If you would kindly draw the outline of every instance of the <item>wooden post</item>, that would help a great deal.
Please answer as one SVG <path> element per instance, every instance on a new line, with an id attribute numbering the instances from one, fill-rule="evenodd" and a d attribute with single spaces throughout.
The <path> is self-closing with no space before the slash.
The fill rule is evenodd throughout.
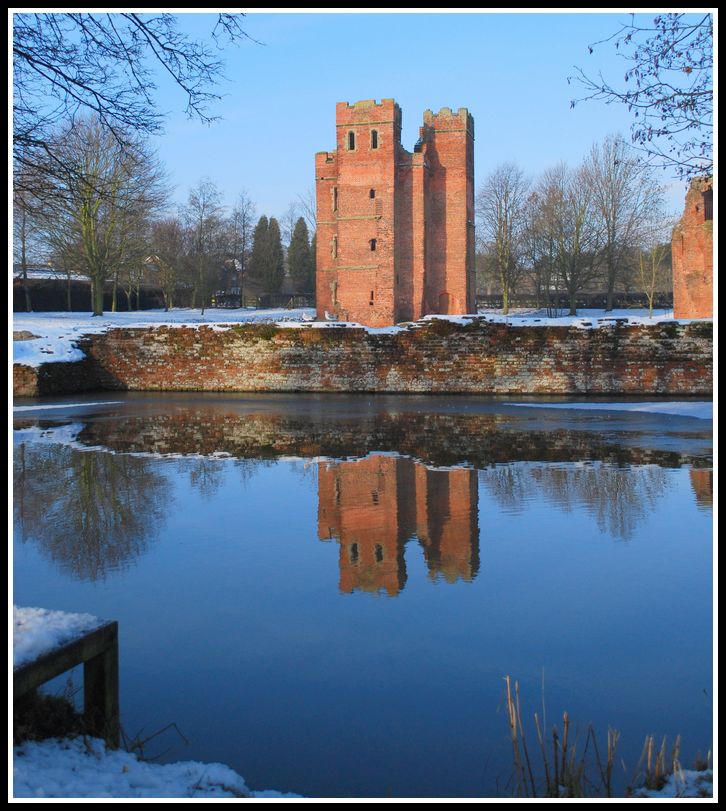
<path id="1" fill-rule="evenodd" d="M 115 639 L 103 652 L 84 662 L 84 718 L 89 734 L 104 738 L 109 747 L 118 748 L 120 743 L 118 662 L 118 643 Z"/>
<path id="2" fill-rule="evenodd" d="M 109 747 L 118 748 L 120 741 L 119 685 L 118 672 L 118 622 L 107 623 L 84 635 L 14 670 L 14 698 L 18 698 L 64 672 L 80 664 L 84 664 L 84 718 L 88 726 L 89 733 L 103 738 Z"/>

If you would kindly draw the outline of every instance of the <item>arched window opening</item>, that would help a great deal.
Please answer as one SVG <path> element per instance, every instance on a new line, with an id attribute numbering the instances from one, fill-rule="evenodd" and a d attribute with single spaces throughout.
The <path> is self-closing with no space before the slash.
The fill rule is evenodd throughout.
<path id="1" fill-rule="evenodd" d="M 376 543 L 375 548 L 375 558 L 378 563 L 382 562 L 384 558 L 384 554 L 382 545 Z"/>
<path id="2" fill-rule="evenodd" d="M 348 150 L 355 150 L 356 146 L 355 145 L 355 131 L 348 131 Z"/>
<path id="3" fill-rule="evenodd" d="M 337 213 L 338 207 L 338 188 L 334 187 L 332 191 L 332 203 L 333 211 Z"/>
<path id="4" fill-rule="evenodd" d="M 369 305 L 373 306 L 374 304 L 374 292 L 372 289 L 370 295 Z"/>
<path id="5" fill-rule="evenodd" d="M 378 139 L 378 131 L 374 129 L 375 130 L 371 130 L 371 149 L 377 149 L 379 144 Z"/>
<path id="6" fill-rule="evenodd" d="M 375 199 L 376 195 L 375 189 L 370 189 L 369 194 L 369 198 L 371 199 Z"/>
<path id="7" fill-rule="evenodd" d="M 370 250 L 372 251 L 376 251 L 376 247 L 377 240 L 372 238 L 369 242 Z"/>

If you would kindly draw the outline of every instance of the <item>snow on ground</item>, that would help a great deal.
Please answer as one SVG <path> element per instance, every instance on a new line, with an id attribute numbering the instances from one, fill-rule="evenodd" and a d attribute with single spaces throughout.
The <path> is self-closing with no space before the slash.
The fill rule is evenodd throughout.
<path id="1" fill-rule="evenodd" d="M 607 312 L 601 309 L 579 309 L 576 316 L 569 315 L 563 310 L 558 310 L 559 315 L 549 316 L 546 309 L 534 309 L 520 308 L 511 310 L 507 316 L 499 310 L 480 310 L 479 315 L 494 323 L 504 323 L 514 326 L 555 326 L 588 328 L 611 325 L 616 322 L 634 325 L 645 325 L 674 320 L 672 309 L 654 311 L 651 317 L 646 309 L 621 309 Z M 688 323 L 695 319 L 679 319 L 678 323 Z"/>
<path id="2" fill-rule="evenodd" d="M 634 797 L 659 799 L 713 797 L 713 770 L 702 771 L 686 770 L 679 770 L 668 777 L 665 785 L 659 790 L 640 789 L 634 793 Z"/>
<path id="3" fill-rule="evenodd" d="M 713 420 L 713 403 L 702 401 L 675 401 L 671 402 L 583 402 L 561 403 L 505 403 L 510 406 L 536 408 L 590 410 L 623 411 L 654 413 L 690 417 L 708 420 Z"/>
<path id="4" fill-rule="evenodd" d="M 252 791 L 247 787 L 243 778 L 229 767 L 219 763 L 179 762 L 163 765 L 141 761 L 132 753 L 107 749 L 100 739 L 77 738 L 24 743 L 13 748 L 13 798 L 218 798 L 243 797 L 257 799 L 297 799 L 302 795 L 272 791 Z M 659 799 L 713 797 L 713 770 L 703 771 L 681 770 L 669 777 L 661 791 L 639 789 L 633 796 L 639 798 Z"/>
<path id="5" fill-rule="evenodd" d="M 182 326 L 195 327 L 203 325 L 214 326 L 253 322 L 296 323 L 308 323 L 304 319 L 314 317 L 314 309 L 281 309 L 263 310 L 230 310 L 206 309 L 203 315 L 201 309 L 149 310 L 134 312 L 108 313 L 95 317 L 88 313 L 73 312 L 35 313 L 13 313 L 13 332 L 29 332 L 36 338 L 13 341 L 13 362 L 35 367 L 47 362 L 63 361 L 68 362 L 83 360 L 84 354 L 75 344 L 82 335 L 99 334 L 116 327 Z"/>
<path id="6" fill-rule="evenodd" d="M 30 333 L 36 338 L 13 341 L 13 362 L 35 367 L 51 361 L 77 361 L 83 359 L 83 353 L 75 346 L 77 339 L 86 334 L 98 334 L 115 327 L 182 326 L 195 327 L 205 325 L 222 328 L 226 325 L 254 322 L 267 322 L 289 327 L 340 328 L 364 329 L 371 334 L 382 334 L 399 332 L 436 318 L 462 324 L 468 323 L 476 317 L 492 323 L 503 323 L 513 326 L 545 326 L 574 327 L 588 329 L 620 322 L 635 325 L 651 324 L 663 321 L 673 321 L 673 310 L 657 311 L 651 319 L 646 310 L 617 310 L 606 313 L 602 310 L 581 310 L 577 316 L 548 317 L 546 310 L 524 309 L 514 310 L 505 316 L 499 311 L 483 311 L 477 316 L 468 315 L 456 316 L 428 315 L 419 322 L 380 328 L 367 327 L 351 322 L 313 321 L 316 312 L 312 309 L 222 310 L 213 308 L 205 310 L 203 315 L 200 309 L 149 310 L 136 312 L 106 313 L 102 316 L 94 317 L 89 313 L 13 313 L 13 332 Z"/>
<path id="7" fill-rule="evenodd" d="M 104 624 L 105 621 L 88 614 L 75 614 L 38 608 L 13 606 L 13 665 L 15 669 L 68 642 Z"/>
<path id="8" fill-rule="evenodd" d="M 14 748 L 13 769 L 13 798 L 227 798 L 236 797 L 259 798 L 295 798 L 301 795 L 279 793 L 274 791 L 250 791 L 243 778 L 229 767 L 219 763 L 179 762 L 164 765 L 141 761 L 134 755 L 124 751 L 107 749 L 103 741 L 89 737 L 24 743 Z"/>

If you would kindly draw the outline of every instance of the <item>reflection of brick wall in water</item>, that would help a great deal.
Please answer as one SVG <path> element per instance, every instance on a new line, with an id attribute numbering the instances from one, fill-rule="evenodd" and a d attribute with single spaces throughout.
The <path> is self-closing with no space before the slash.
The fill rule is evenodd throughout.
<path id="1" fill-rule="evenodd" d="M 371 592 L 384 591 L 393 597 L 401 591 L 406 581 L 404 546 L 408 540 L 417 537 L 423 547 L 430 574 L 434 577 L 439 573 L 449 582 L 474 579 L 478 568 L 478 509 L 476 472 L 469 469 L 438 471 L 429 469 L 409 458 L 373 455 L 359 460 L 320 463 L 318 467 L 318 535 L 321 540 L 336 539 L 340 545 L 340 590 L 346 594 L 356 590 Z"/>
<path id="2" fill-rule="evenodd" d="M 695 494 L 698 506 L 707 506 L 712 507 L 713 503 L 713 469 L 698 469 L 692 468 L 689 473 L 692 488 Z"/>
<path id="3" fill-rule="evenodd" d="M 675 318 L 707 318 L 713 316 L 713 178 L 693 178 L 686 196 L 685 209 L 681 220 L 674 228 L 672 238 L 672 259 Z"/>

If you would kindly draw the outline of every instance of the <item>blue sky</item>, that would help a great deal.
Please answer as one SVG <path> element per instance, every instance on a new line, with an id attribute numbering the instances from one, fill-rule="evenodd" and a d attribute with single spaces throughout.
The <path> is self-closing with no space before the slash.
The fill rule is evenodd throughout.
<path id="1" fill-rule="evenodd" d="M 191 186 L 205 176 L 216 182 L 231 205 L 243 188 L 256 203 L 258 212 L 279 217 L 297 197 L 314 189 L 314 152 L 335 148 L 335 103 L 394 97 L 403 110 L 403 146 L 412 150 L 425 109 L 468 107 L 476 122 L 475 167 L 477 186 L 500 162 L 515 161 L 533 176 L 561 161 L 576 165 L 595 142 L 614 132 L 628 137 L 632 119 L 623 106 L 591 101 L 571 108 L 570 101 L 583 92 L 566 80 L 578 65 L 592 76 L 599 71 L 613 81 L 621 81 L 626 66 L 611 44 L 602 44 L 590 56 L 588 45 L 612 35 L 630 16 L 626 13 L 249 13 L 243 24 L 247 33 L 261 44 L 250 41 L 224 51 L 228 81 L 221 89 L 225 96 L 213 110 L 224 119 L 209 126 L 188 120 L 183 113 L 184 98 L 160 82 L 160 107 L 170 111 L 164 136 L 155 140 L 175 186 L 175 201 L 183 202 Z M 183 14 L 184 30 L 206 36 L 213 26 L 215 15 Z M 685 185 L 661 171 L 661 181 L 670 185 L 668 208 L 681 212 Z"/>

